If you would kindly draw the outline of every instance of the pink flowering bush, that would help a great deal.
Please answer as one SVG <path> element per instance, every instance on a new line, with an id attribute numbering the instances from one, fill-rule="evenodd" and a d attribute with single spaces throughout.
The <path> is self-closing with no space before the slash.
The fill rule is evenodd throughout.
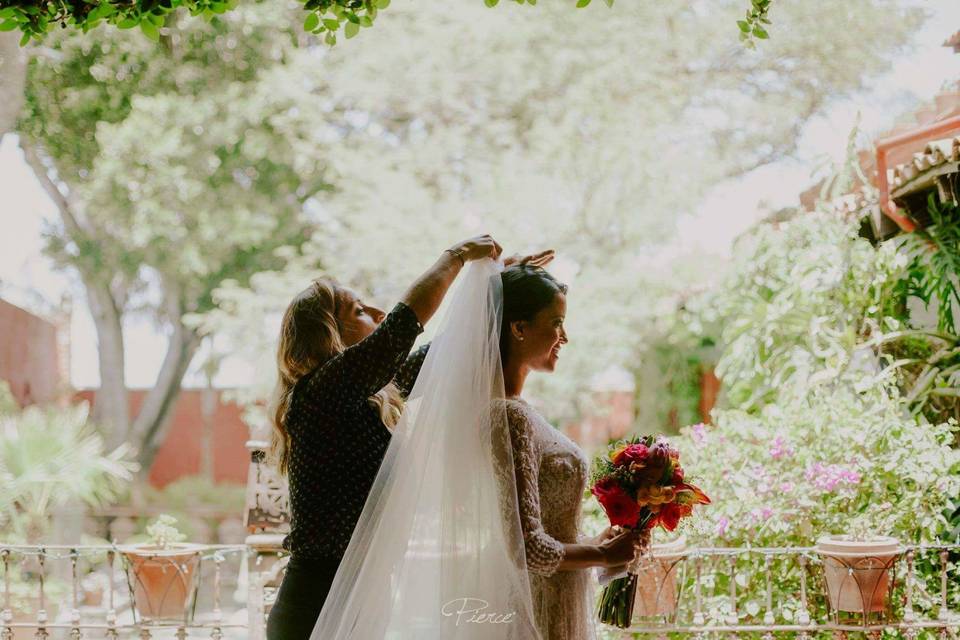
<path id="1" fill-rule="evenodd" d="M 685 429 L 677 443 L 687 454 L 690 466 L 699 470 L 701 483 L 712 488 L 715 505 L 693 524 L 689 533 L 703 545 L 812 546 L 820 535 L 847 532 L 886 532 L 909 542 L 933 542 L 945 522 L 943 513 L 950 499 L 960 493 L 960 453 L 950 447 L 957 424 L 924 425 L 903 414 L 901 402 L 881 385 L 865 393 L 842 389 L 812 391 L 808 398 L 766 407 L 756 415 L 736 410 L 716 411 L 716 427 L 697 425 Z"/>

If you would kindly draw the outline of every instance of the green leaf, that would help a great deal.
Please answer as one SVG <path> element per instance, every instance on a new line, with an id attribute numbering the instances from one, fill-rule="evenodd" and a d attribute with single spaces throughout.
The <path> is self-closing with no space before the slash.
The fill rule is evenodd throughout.
<path id="1" fill-rule="evenodd" d="M 737 23 L 740 29 L 743 33 L 749 33 L 750 31 L 750 27 L 748 23 L 744 20 L 738 20 Z"/>
<path id="2" fill-rule="evenodd" d="M 608 7 L 612 8 L 614 5 L 614 0 L 605 0 L 606 3 Z"/>
<path id="3" fill-rule="evenodd" d="M 499 0 L 485 0 L 485 3 L 487 7 L 495 7 L 499 2 Z"/>
<path id="4" fill-rule="evenodd" d="M 18 28 L 19 24 L 18 22 L 12 20 L 8 20 L 0 24 L 0 32 L 12 31 Z"/>
<path id="5" fill-rule="evenodd" d="M 582 8 L 587 6 L 590 4 L 591 0 L 578 0 L 577 4 L 576 5 L 577 8 Z"/>
<path id="6" fill-rule="evenodd" d="M 140 23 L 141 31 L 149 38 L 154 41 L 159 41 L 160 36 L 160 32 L 158 28 L 149 20 L 145 20 Z"/>
<path id="7" fill-rule="evenodd" d="M 139 21 L 135 18 L 127 17 L 122 20 L 117 24 L 118 28 L 123 29 L 130 29 L 135 27 L 139 25 Z"/>
<path id="8" fill-rule="evenodd" d="M 367 27 L 373 27 L 373 21 L 371 17 L 366 15 L 360 17 L 360 26 Z"/>
<path id="9" fill-rule="evenodd" d="M 13 7 L 7 7 L 0 9 L 0 19 L 5 19 L 14 17 L 16 15 L 15 11 Z"/>
<path id="10" fill-rule="evenodd" d="M 337 40 L 335 32 L 331 31 L 327 31 L 326 35 L 324 39 L 327 45 L 333 46 L 336 44 Z"/>
<path id="11" fill-rule="evenodd" d="M 391 0 L 376 0 L 375 5 L 378 9 L 382 10 L 388 8 L 390 5 Z"/>
<path id="12" fill-rule="evenodd" d="M 360 27 L 357 23 L 347 22 L 344 29 L 345 37 L 348 39 L 355 37 L 360 31 Z"/>
<path id="13" fill-rule="evenodd" d="M 323 24 L 326 29 L 330 31 L 337 31 L 340 25 L 339 21 L 334 19 L 323 19 Z"/>
<path id="14" fill-rule="evenodd" d="M 319 16 L 315 13 L 310 13 L 304 21 L 303 25 L 303 29 L 308 32 L 313 32 L 319 25 L 320 20 Z"/>
<path id="15" fill-rule="evenodd" d="M 753 35 L 761 39 L 768 39 L 769 37 L 768 33 L 764 29 L 758 25 L 755 25 L 753 29 Z"/>
<path id="16" fill-rule="evenodd" d="M 19 43 L 19 46 L 23 47 L 24 46 L 28 43 L 31 37 L 32 36 L 28 33 L 24 33 L 24 34 Z"/>

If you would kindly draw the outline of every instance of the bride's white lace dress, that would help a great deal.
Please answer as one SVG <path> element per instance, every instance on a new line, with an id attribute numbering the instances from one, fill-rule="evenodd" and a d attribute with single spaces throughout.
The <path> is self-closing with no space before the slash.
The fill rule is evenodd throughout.
<path id="1" fill-rule="evenodd" d="M 528 404 L 521 400 L 507 400 L 505 404 L 516 470 L 517 494 L 536 623 L 544 640 L 594 640 L 592 570 L 556 570 L 563 557 L 563 543 L 581 543 L 579 531 L 582 497 L 587 484 L 589 464 L 584 452 L 570 439 L 552 426 Z"/>

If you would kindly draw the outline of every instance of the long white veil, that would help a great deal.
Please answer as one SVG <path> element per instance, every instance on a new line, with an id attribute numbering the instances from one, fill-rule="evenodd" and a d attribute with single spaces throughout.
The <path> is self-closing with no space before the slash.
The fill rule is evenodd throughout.
<path id="1" fill-rule="evenodd" d="M 535 624 L 520 523 L 509 433 L 499 399 L 504 396 L 499 344 L 502 303 L 501 268 L 491 260 L 473 261 L 461 276 L 441 328 L 428 353 L 311 636 L 311 640 L 528 640 L 541 638 Z"/>

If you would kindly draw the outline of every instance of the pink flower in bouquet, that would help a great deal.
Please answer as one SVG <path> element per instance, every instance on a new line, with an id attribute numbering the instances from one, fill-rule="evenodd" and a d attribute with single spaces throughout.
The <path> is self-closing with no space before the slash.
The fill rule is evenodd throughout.
<path id="1" fill-rule="evenodd" d="M 607 477 L 602 479 L 595 484 L 592 491 L 605 510 L 611 525 L 617 526 L 632 527 L 636 526 L 640 511 L 640 505 L 628 495 L 614 478 Z"/>
<path id="2" fill-rule="evenodd" d="M 649 453 L 648 447 L 641 443 L 629 445 L 617 452 L 611 461 L 616 465 L 628 465 L 632 463 L 643 463 L 647 460 Z"/>

